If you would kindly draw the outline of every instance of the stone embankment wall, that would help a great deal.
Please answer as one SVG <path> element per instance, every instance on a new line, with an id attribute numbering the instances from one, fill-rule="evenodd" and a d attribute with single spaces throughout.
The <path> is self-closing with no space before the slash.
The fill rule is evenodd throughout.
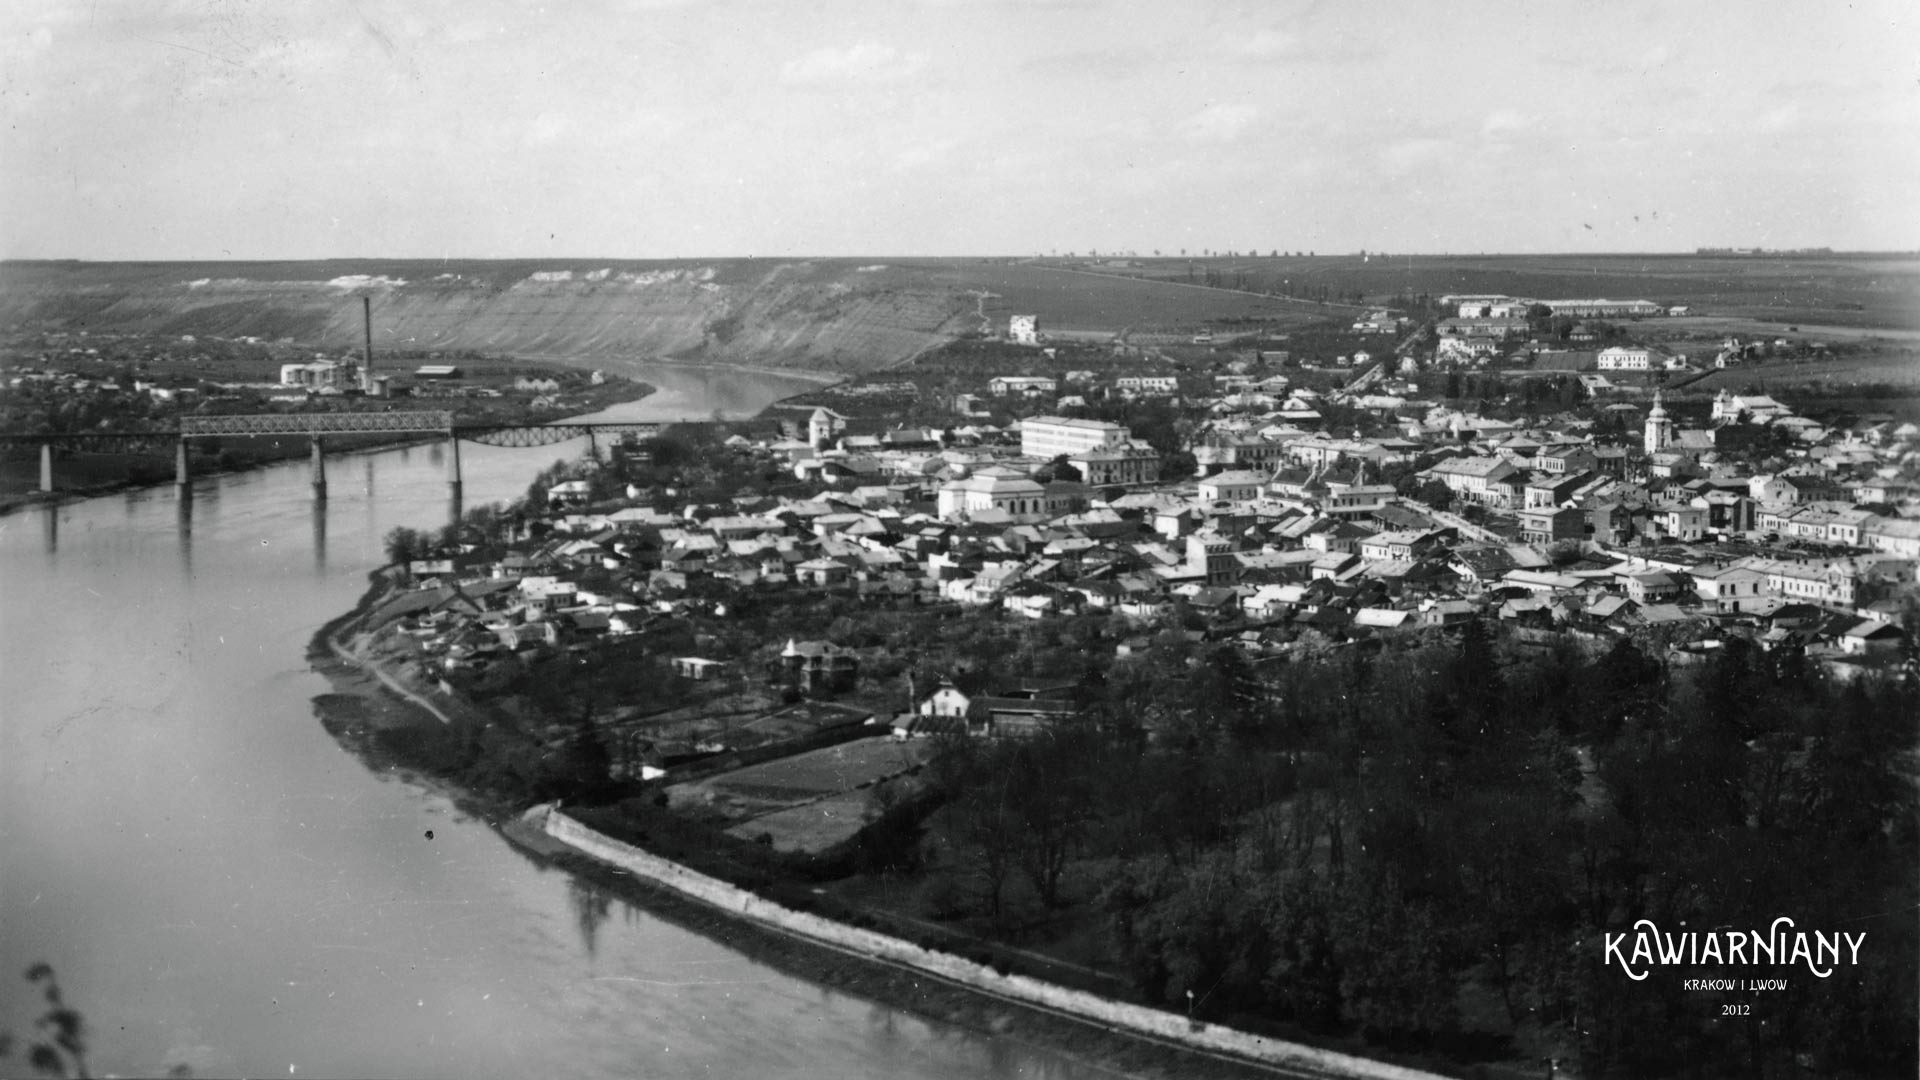
<path id="1" fill-rule="evenodd" d="M 1205 1051 L 1331 1076 L 1376 1078 L 1380 1080 L 1432 1080 L 1434 1074 L 1254 1035 L 1226 1027 L 1192 1023 L 1178 1015 L 1105 998 L 1017 974 L 1000 974 L 988 966 L 889 936 L 787 908 L 732 885 L 671 862 L 600 833 L 561 812 L 543 805 L 528 812 L 526 819 L 549 836 L 581 852 L 726 911 L 826 945 L 912 968 L 988 994 L 1072 1015 L 1092 1023 Z"/>

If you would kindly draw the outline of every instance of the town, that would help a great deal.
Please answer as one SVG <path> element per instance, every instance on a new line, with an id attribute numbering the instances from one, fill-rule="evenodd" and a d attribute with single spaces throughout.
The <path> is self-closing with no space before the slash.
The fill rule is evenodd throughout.
<path id="1" fill-rule="evenodd" d="M 1484 1036 L 1510 1054 L 1580 1052 L 1630 1064 L 1662 997 L 1596 1007 L 1601 972 L 1549 944 L 1551 928 L 1591 937 L 1622 912 L 1661 910 L 1680 922 L 1701 902 L 1657 883 L 1780 871 L 1783 843 L 1821 842 L 1865 895 L 1883 886 L 1888 825 L 1912 683 L 1920 425 L 1836 400 L 1780 401 L 1758 381 L 1845 346 L 1711 340 L 1706 364 L 1672 364 L 1676 316 L 1653 304 L 1580 301 L 1573 317 L 1540 300 L 1422 297 L 1423 318 L 1381 308 L 1306 325 L 1202 326 L 1105 338 L 1053 337 L 1029 314 L 898 365 L 790 399 L 755 420 L 694 423 L 549 468 L 517 505 L 481 507 L 436 533 L 394 530 L 391 578 L 332 639 L 339 654 L 375 667 L 446 722 L 410 732 L 342 731 L 343 738 L 514 802 L 563 799 L 580 822 L 789 905 L 1099 992 L 1172 1007 L 1213 983 L 1209 1011 L 1245 1028 L 1433 1051 Z M 1693 848 L 1675 813 L 1776 837 L 1739 856 Z M 1809 806 L 1856 804 L 1865 833 Z M 1486 319 L 1505 319 L 1492 352 L 1477 345 Z M 1833 1027 L 1830 1053 L 1857 1052 Z"/>
<path id="2" fill-rule="evenodd" d="M 530 622 L 547 644 L 635 632 L 649 619 L 714 612 L 731 596 L 760 597 L 783 591 L 896 599 L 1034 620 L 1092 614 L 1118 616 L 1110 650 L 1124 657 L 1151 628 L 1173 621 L 1208 640 L 1230 641 L 1256 661 L 1485 618 L 1528 633 L 1563 633 L 1587 640 L 1653 634 L 1682 662 L 1734 637 L 1803 650 L 1842 679 L 1902 662 L 1916 611 L 1920 425 L 1881 413 L 1814 421 L 1768 395 L 1719 391 L 1677 397 L 1591 375 L 1519 383 L 1540 406 L 1519 417 L 1460 397 L 1460 377 L 1491 380 L 1484 350 L 1445 319 L 1427 354 L 1383 311 L 1354 324 L 1390 335 L 1386 344 L 1302 370 L 1283 349 L 1210 347 L 1221 371 L 1101 375 L 1069 366 L 1090 347 L 1041 345 L 1031 316 L 1013 317 L 1005 341 L 1054 374 L 985 374 L 975 391 L 950 394 L 950 415 L 917 427 L 890 423 L 917 388 L 890 375 L 859 380 L 812 395 L 841 405 L 792 409 L 784 420 L 728 425 L 707 448 L 757 493 L 711 492 L 661 483 L 672 470 L 642 447 L 568 465 L 547 484 L 510 557 L 480 565 L 456 549 L 413 565 L 427 585 L 487 579 L 491 648 L 473 649 L 462 618 L 423 640 L 423 654 L 452 670 L 473 669 L 525 650 Z M 733 666 L 765 667 L 752 653 L 678 657 L 686 677 L 705 682 Z M 1614 346 L 1588 355 L 1601 371 L 1652 371 L 1645 347 Z M 1096 413 L 1153 412 L 1158 440 Z M 1582 309 L 1637 314 L 1653 305 L 1583 302 Z M 1525 302 L 1445 297 L 1483 312 Z M 637 468 L 653 486 L 626 483 Z"/>

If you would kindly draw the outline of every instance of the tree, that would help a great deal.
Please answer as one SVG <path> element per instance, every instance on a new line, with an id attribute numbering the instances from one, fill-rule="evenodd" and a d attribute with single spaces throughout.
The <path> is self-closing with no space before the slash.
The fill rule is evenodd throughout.
<path id="1" fill-rule="evenodd" d="M 415 560 L 424 558 L 430 553 L 430 538 L 420 531 L 405 527 L 396 527 L 388 532 L 384 540 L 384 551 L 389 564 L 403 566 Z"/>
<path id="2" fill-rule="evenodd" d="M 56 975 L 49 964 L 40 961 L 28 968 L 23 977 L 41 990 L 47 1009 L 36 1021 L 35 1027 L 46 1035 L 27 1046 L 28 1065 L 38 1073 L 59 1077 L 88 1077 L 86 1027 L 83 1015 L 65 1003 Z M 11 1035 L 0 1033 L 0 1062 L 11 1056 L 14 1041 Z"/>
<path id="3" fill-rule="evenodd" d="M 1015 861 L 1046 908 L 1061 907 L 1061 879 L 1082 835 L 1086 797 L 1080 766 L 1090 751 L 1089 739 L 1075 727 L 1050 732 L 1040 738 L 1010 742 L 1001 756 L 1007 759 L 1001 770 L 1010 776 L 1013 808 L 1024 827 L 1017 839 Z"/>
<path id="4" fill-rule="evenodd" d="M 1418 500 L 1437 510 L 1445 511 L 1452 505 L 1455 495 L 1452 488 L 1437 478 L 1429 478 L 1419 485 L 1415 496 Z"/>
<path id="5" fill-rule="evenodd" d="M 1040 472 L 1036 478 L 1042 483 L 1061 481 L 1081 482 L 1084 478 L 1080 470 L 1069 461 L 1067 454 L 1061 454 L 1052 459 Z"/>

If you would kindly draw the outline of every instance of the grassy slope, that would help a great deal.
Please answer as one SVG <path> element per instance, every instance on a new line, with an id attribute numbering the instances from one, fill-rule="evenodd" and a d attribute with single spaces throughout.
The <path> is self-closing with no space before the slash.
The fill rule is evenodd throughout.
<path id="1" fill-rule="evenodd" d="M 666 263 L 583 260 L 528 262 L 335 261 L 294 263 L 0 263 L 0 322 L 25 328 L 286 338 L 342 349 L 357 346 L 361 333 L 360 295 L 373 296 L 376 349 L 457 349 L 576 358 L 648 357 L 859 372 L 885 367 L 981 326 L 981 313 L 997 331 L 1014 312 L 1039 314 L 1043 327 L 1114 332 L 1130 327 L 1185 327 L 1238 318 L 1299 318 L 1311 306 L 1231 292 L 1082 274 L 997 260 L 898 260 L 882 263 L 842 259 L 807 261 L 713 260 Z M 534 274 L 572 273 L 568 280 L 534 280 Z"/>

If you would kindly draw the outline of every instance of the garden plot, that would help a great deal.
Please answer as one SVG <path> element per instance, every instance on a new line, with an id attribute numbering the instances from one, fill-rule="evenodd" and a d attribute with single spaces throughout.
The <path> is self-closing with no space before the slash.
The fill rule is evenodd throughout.
<path id="1" fill-rule="evenodd" d="M 931 748 L 923 741 L 901 743 L 876 737 L 799 754 L 668 788 L 669 805 L 676 809 L 708 814 L 730 823 L 729 833 L 751 839 L 767 834 L 780 850 L 821 850 L 847 839 L 866 822 L 871 787 L 909 772 L 924 762 Z"/>

